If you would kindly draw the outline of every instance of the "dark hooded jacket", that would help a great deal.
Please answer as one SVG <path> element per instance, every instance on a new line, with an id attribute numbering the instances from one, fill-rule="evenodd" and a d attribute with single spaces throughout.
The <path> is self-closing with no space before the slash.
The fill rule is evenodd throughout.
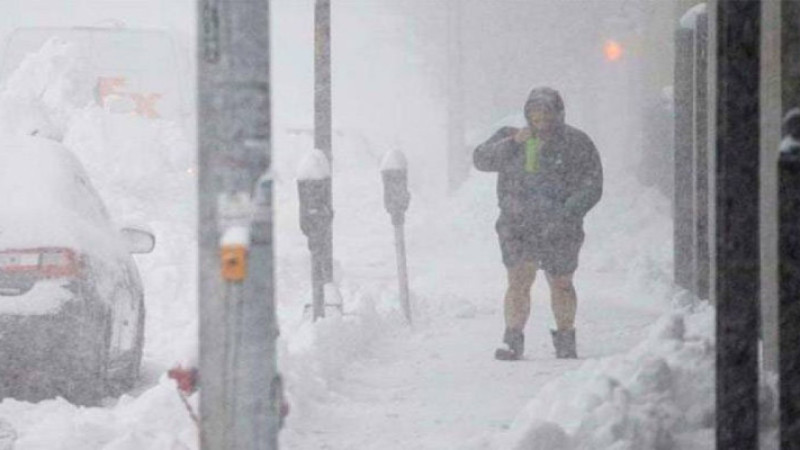
<path id="1" fill-rule="evenodd" d="M 474 150 L 473 159 L 478 171 L 498 172 L 497 193 L 501 212 L 497 229 L 539 230 L 551 226 L 582 230 L 582 218 L 601 199 L 603 180 L 602 167 L 598 152 L 590 138 L 583 132 L 564 123 L 564 110 L 561 98 L 557 91 L 547 88 L 537 88 L 532 91 L 525 105 L 525 113 L 536 102 L 545 103 L 556 115 L 559 120 L 551 139 L 543 142 L 539 152 L 539 169 L 534 173 L 525 172 L 525 143 L 516 143 L 513 138 L 519 129 L 511 127 L 503 127 L 490 138 Z"/>

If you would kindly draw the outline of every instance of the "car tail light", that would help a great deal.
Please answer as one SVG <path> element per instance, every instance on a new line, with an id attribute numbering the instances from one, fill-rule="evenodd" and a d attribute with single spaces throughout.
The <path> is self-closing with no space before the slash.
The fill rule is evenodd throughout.
<path id="1" fill-rule="evenodd" d="M 30 275 L 39 278 L 55 278 L 77 276 L 80 272 L 80 261 L 73 249 L 63 248 L 35 248 L 31 249 L 11 250 L 0 251 L 0 272 L 9 275 Z"/>

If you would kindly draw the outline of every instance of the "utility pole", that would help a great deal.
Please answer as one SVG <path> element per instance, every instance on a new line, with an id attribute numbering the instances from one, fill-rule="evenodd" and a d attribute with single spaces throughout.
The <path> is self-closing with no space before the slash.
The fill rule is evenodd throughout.
<path id="1" fill-rule="evenodd" d="M 314 142 L 315 148 L 323 152 L 328 159 L 331 167 L 331 176 L 333 167 L 332 150 L 332 109 L 330 15 L 331 9 L 330 0 L 315 0 L 315 79 Z M 329 226 L 323 241 L 323 265 L 322 263 L 324 285 L 333 281 L 333 243 L 332 226 Z M 328 194 L 327 202 L 328 210 L 333 214 L 332 199 L 332 177 L 327 181 L 330 185 L 327 190 Z"/>
<path id="2" fill-rule="evenodd" d="M 757 0 L 718 0 L 717 12 L 716 128 L 717 132 L 716 182 L 716 299 L 717 311 L 716 326 L 717 348 L 716 371 L 716 448 L 730 450 L 758 449 L 758 388 L 759 384 L 758 345 L 760 322 L 760 225 L 759 221 L 760 129 L 760 70 L 761 2 Z"/>
<path id="3" fill-rule="evenodd" d="M 199 302 L 200 324 L 200 445 L 203 450 L 277 450 L 280 422 L 282 386 L 277 370 L 276 353 L 277 328 L 274 299 L 274 253 L 272 226 L 272 182 L 268 174 L 271 146 L 269 35 L 269 0 L 200 0 L 198 7 L 199 165 Z"/>

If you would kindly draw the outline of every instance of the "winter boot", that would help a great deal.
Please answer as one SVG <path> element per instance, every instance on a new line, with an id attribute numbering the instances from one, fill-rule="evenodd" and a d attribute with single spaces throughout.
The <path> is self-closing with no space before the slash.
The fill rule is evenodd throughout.
<path id="1" fill-rule="evenodd" d="M 503 342 L 507 344 L 507 348 L 498 348 L 495 353 L 495 358 L 498 360 L 510 361 L 522 359 L 524 352 L 524 335 L 522 331 L 509 329 L 507 328 L 504 334 Z"/>
<path id="2" fill-rule="evenodd" d="M 577 359 L 575 329 L 570 330 L 551 330 L 553 342 L 556 352 L 556 357 L 560 359 Z"/>

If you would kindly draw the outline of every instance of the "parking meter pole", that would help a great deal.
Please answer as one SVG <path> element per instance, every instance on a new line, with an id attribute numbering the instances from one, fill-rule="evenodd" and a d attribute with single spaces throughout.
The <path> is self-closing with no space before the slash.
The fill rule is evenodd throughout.
<path id="1" fill-rule="evenodd" d="M 200 419 L 200 446 L 202 450 L 277 450 L 281 405 L 280 378 L 277 371 L 275 343 L 278 334 L 274 308 L 274 268 L 271 181 L 263 175 L 267 172 L 271 142 L 269 64 L 269 0 L 241 0 L 237 1 L 201 0 L 198 5 L 198 116 L 199 207 L 198 230 L 199 249 Z"/>
<path id="2" fill-rule="evenodd" d="M 394 226 L 397 261 L 400 299 L 404 314 L 409 324 L 412 324 L 412 318 L 410 305 L 408 281 L 404 227 L 402 221 L 398 224 L 393 220 Z"/>
<path id="3" fill-rule="evenodd" d="M 405 215 L 410 202 L 410 195 L 407 188 L 407 164 L 405 156 L 400 151 L 390 151 L 384 157 L 381 165 L 381 169 L 384 191 L 384 205 L 391 218 L 395 233 L 396 254 L 397 258 L 399 290 L 401 306 L 409 324 L 412 324 L 412 314 L 410 305 L 404 230 Z"/>
<path id="4" fill-rule="evenodd" d="M 312 308 L 313 319 L 316 320 L 325 317 L 325 308 L 324 287 L 325 281 L 324 270 L 324 263 L 325 255 L 323 238 L 313 238 L 318 242 L 309 246 L 311 254 L 312 274 Z"/>
<path id="5" fill-rule="evenodd" d="M 800 440 L 800 196 L 800 143 L 793 136 L 784 139 L 779 158 L 779 309 L 779 361 L 780 405 L 780 431 L 781 449 L 793 449 Z M 786 128 L 797 128 L 800 123 L 800 111 L 794 110 L 793 126 Z M 794 131 L 800 137 L 799 129 Z"/>

